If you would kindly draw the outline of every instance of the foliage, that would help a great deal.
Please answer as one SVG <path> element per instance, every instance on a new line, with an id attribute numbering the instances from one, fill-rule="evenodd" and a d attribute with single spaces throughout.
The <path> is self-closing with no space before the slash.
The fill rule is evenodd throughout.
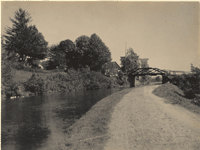
<path id="1" fill-rule="evenodd" d="M 13 68 L 12 69 L 12 64 L 13 64 L 12 60 L 8 60 L 7 52 L 6 52 L 4 48 L 4 44 L 2 40 L 1 43 L 1 93 L 3 97 L 9 97 L 13 95 L 14 95 L 15 91 L 15 84 L 13 80 L 13 78 L 15 74 L 15 72 Z"/>
<path id="2" fill-rule="evenodd" d="M 143 76 L 140 78 L 140 82 L 143 84 L 149 84 L 150 80 L 151 80 L 150 76 L 146 75 L 144 76 Z M 145 63 L 142 59 L 141 62 L 141 68 L 148 68 L 149 66 L 145 60 Z"/>
<path id="3" fill-rule="evenodd" d="M 29 13 L 24 10 L 20 8 L 19 10 L 15 12 L 15 14 L 14 19 L 10 19 L 13 24 L 12 28 L 8 26 L 5 32 L 5 50 L 7 51 L 10 58 L 17 57 L 18 61 L 21 62 L 25 63 L 26 62 L 28 58 L 33 60 L 38 59 L 42 59 L 45 57 L 48 43 L 45 40 L 42 34 L 37 30 L 36 26 L 28 25 L 31 21 L 31 17 Z"/>
<path id="4" fill-rule="evenodd" d="M 191 69 L 192 73 L 190 74 L 185 74 L 178 76 L 178 75 L 173 77 L 171 80 L 171 84 L 172 82 L 173 84 L 178 86 L 180 89 L 184 91 L 186 97 L 189 98 L 194 98 L 195 96 L 195 94 L 200 94 L 200 69 L 196 67 L 195 68 L 192 64 Z"/>
<path id="5" fill-rule="evenodd" d="M 200 68 L 192 66 L 194 65 L 192 63 L 191 65 L 191 72 L 198 75 L 200 74 Z"/>
<path id="6" fill-rule="evenodd" d="M 90 38 L 88 36 L 84 35 L 79 37 L 75 40 L 76 50 L 76 60 L 79 66 L 84 66 L 89 65 L 90 58 L 89 57 L 90 53 L 89 55 L 90 44 L 89 42 Z"/>
<path id="7" fill-rule="evenodd" d="M 189 100 L 185 98 L 184 97 L 184 93 L 181 89 L 174 85 L 170 83 L 165 83 L 167 84 L 162 84 L 162 86 L 160 86 L 155 89 L 154 88 L 153 94 L 154 94 L 160 97 L 167 99 L 168 101 L 169 102 L 173 104 L 178 104 L 186 108 L 187 109 L 192 111 L 198 114 L 200 114 L 200 110 L 198 106 L 193 104 L 194 101 L 193 100 Z"/>
<path id="8" fill-rule="evenodd" d="M 71 40 L 67 39 L 68 40 L 62 41 L 60 42 L 59 47 L 60 51 L 64 53 L 63 56 L 64 58 L 65 56 L 65 65 L 63 66 L 67 67 L 66 66 L 70 68 L 72 67 L 77 68 L 78 68 L 79 58 L 79 56 L 76 49 L 75 45 Z"/>
<path id="9" fill-rule="evenodd" d="M 88 54 L 87 55 L 89 61 L 87 65 L 92 69 L 90 70 L 99 71 L 101 69 L 102 65 L 106 63 L 106 62 L 110 62 L 111 60 L 111 54 L 109 49 L 103 42 L 100 38 L 100 37 L 95 34 L 92 34 L 90 38 L 90 49 Z"/>
<path id="10" fill-rule="evenodd" d="M 29 91 L 36 94 L 40 94 L 44 92 L 44 83 L 43 79 L 39 78 L 38 78 L 36 74 L 33 74 L 30 79 L 26 82 L 25 81 L 24 87 L 25 85 L 25 90 L 28 91 Z"/>
<path id="11" fill-rule="evenodd" d="M 42 61 L 41 64 L 45 70 L 46 68 L 47 70 L 48 62 L 47 60 L 46 60 L 44 61 Z"/>
<path id="12" fill-rule="evenodd" d="M 63 72 L 43 73 L 34 73 L 31 78 L 27 81 L 25 82 L 24 87 L 25 85 L 25 90 L 28 91 L 33 92 L 31 93 L 41 94 L 45 92 L 51 92 L 64 91 L 68 92 L 71 91 L 88 90 L 99 89 L 112 88 L 119 85 L 114 80 L 107 77 L 106 77 L 100 73 L 87 70 L 84 70 L 88 68 L 85 68 L 85 69 L 81 71 L 77 71 L 73 69 L 69 69 L 67 73 Z"/>
<path id="13" fill-rule="evenodd" d="M 56 45 L 52 45 L 49 49 L 49 54 L 50 60 L 48 62 L 47 68 L 48 70 L 53 69 L 55 69 L 58 65 L 61 69 L 63 65 L 66 65 L 65 55 L 66 54 L 59 49 L 59 45 L 58 44 Z"/>
<path id="14" fill-rule="evenodd" d="M 148 84 L 149 84 L 149 83 L 151 79 L 151 77 L 147 75 L 145 76 L 141 76 L 139 80 L 141 84 L 142 83 L 143 85 Z"/>
<path id="15" fill-rule="evenodd" d="M 122 71 L 121 70 L 118 72 L 118 76 L 121 81 L 124 75 Z"/>
<path id="16" fill-rule="evenodd" d="M 132 48 L 129 48 L 126 53 L 126 57 L 125 58 L 121 58 L 121 63 L 122 67 L 121 69 L 125 72 L 130 72 L 132 70 L 139 68 L 140 65 L 139 60 L 139 56 L 134 52 Z"/>
<path id="17" fill-rule="evenodd" d="M 156 82 L 161 82 L 162 81 L 160 76 L 157 76 L 155 79 Z"/>
<path id="18" fill-rule="evenodd" d="M 90 38 L 89 37 L 84 35 L 79 37 L 75 40 L 75 45 L 71 40 L 67 40 L 61 41 L 59 45 L 54 45 L 50 47 L 49 52 L 50 56 L 49 67 L 55 65 L 55 64 L 59 66 L 61 68 L 65 68 L 65 67 L 78 69 L 79 68 L 83 68 L 87 66 L 92 70 L 96 71 L 100 71 L 103 64 L 104 64 L 111 61 L 111 54 L 108 47 L 104 44 L 100 38 L 100 37 L 95 34 L 92 34 Z"/>

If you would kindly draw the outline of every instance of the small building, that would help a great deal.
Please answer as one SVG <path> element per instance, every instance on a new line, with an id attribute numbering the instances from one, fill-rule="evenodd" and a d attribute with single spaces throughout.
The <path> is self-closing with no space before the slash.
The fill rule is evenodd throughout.
<path id="1" fill-rule="evenodd" d="M 139 58 L 140 66 L 140 68 L 148 68 L 149 67 L 148 62 L 149 59 L 147 58 Z"/>
<path id="2" fill-rule="evenodd" d="M 102 73 L 107 76 L 118 76 L 118 73 L 121 69 L 119 65 L 115 62 L 108 62 L 103 65 L 102 66 Z"/>

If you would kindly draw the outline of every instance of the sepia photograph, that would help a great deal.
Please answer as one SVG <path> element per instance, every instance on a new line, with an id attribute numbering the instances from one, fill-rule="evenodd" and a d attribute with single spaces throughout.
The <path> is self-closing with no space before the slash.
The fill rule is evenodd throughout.
<path id="1" fill-rule="evenodd" d="M 178 2 L 166 1 L 150 1 L 146 2 L 134 1 L 1 1 L 1 150 L 8 150 L 200 150 L 200 59 L 199 32 L 200 6 L 198 1 L 182 1 Z"/>

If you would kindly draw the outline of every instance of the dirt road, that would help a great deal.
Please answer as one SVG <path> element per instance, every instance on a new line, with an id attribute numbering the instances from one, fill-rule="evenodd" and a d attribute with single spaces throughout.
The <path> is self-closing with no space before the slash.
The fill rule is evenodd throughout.
<path id="1" fill-rule="evenodd" d="M 164 150 L 200 150 L 200 116 L 189 111 L 179 106 L 166 103 L 166 100 L 156 96 L 151 92 L 159 85 L 152 85 L 150 86 L 141 87 L 137 88 L 133 88 L 132 92 L 129 93 L 123 97 L 123 101 L 122 99 L 115 108 L 112 117 L 111 121 L 109 125 L 109 133 L 111 138 L 109 139 L 104 148 L 106 150 Z"/>

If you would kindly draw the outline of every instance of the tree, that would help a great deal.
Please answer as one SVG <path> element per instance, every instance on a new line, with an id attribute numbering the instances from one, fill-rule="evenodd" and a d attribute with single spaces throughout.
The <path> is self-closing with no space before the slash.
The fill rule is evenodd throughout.
<path id="1" fill-rule="evenodd" d="M 15 76 L 15 71 L 12 67 L 13 63 L 13 60 L 8 60 L 8 56 L 6 50 L 5 52 L 3 37 L 1 40 L 1 93 L 3 97 L 5 96 L 12 95 L 13 91 L 12 93 L 12 88 L 14 85 L 13 77 Z"/>
<path id="2" fill-rule="evenodd" d="M 64 68 L 69 67 L 78 68 L 79 59 L 75 45 L 71 40 L 67 39 L 62 41 L 58 44 L 56 45 L 52 45 L 49 49 L 49 55 L 50 59 L 49 64 L 50 66 L 48 68 L 52 69 L 56 67 L 54 66 L 59 66 L 59 68 Z M 50 67 L 51 65 L 53 67 Z"/>
<path id="3" fill-rule="evenodd" d="M 155 79 L 156 82 L 161 82 L 161 77 L 159 76 L 158 75 Z"/>
<path id="4" fill-rule="evenodd" d="M 189 81 L 191 86 L 193 90 L 194 91 L 196 91 L 194 92 L 200 94 L 200 68 L 192 66 L 194 65 L 192 63 L 191 66 L 191 70 L 192 74 L 188 75 L 188 78 L 191 78 L 187 80 Z"/>
<path id="5" fill-rule="evenodd" d="M 88 66 L 92 69 L 90 70 L 99 71 L 100 71 L 103 64 L 104 64 L 111 61 L 111 54 L 108 47 L 104 44 L 100 38 L 100 37 L 95 34 L 92 34 L 90 38 L 89 37 L 84 35 L 79 37 L 75 40 L 76 48 L 76 59 L 79 65 L 79 67 L 83 67 Z"/>
<path id="6" fill-rule="evenodd" d="M 57 66 L 62 67 L 62 66 L 65 62 L 65 55 L 61 50 L 60 52 L 59 45 L 60 44 L 58 44 L 50 46 L 48 54 L 50 58 L 47 68 L 48 69 L 55 69 L 56 67 Z"/>
<path id="7" fill-rule="evenodd" d="M 14 19 L 10 19 L 13 24 L 12 29 L 11 27 L 7 27 L 5 33 L 5 49 L 10 57 L 10 58 L 15 57 L 17 57 L 19 62 L 25 63 L 29 57 L 30 60 L 42 59 L 45 58 L 47 50 L 47 46 L 48 44 L 45 40 L 42 34 L 37 30 L 36 26 L 32 26 L 27 25 L 31 22 L 31 17 L 29 13 L 26 11 L 20 8 L 19 10 L 15 12 L 15 14 Z"/>
<path id="8" fill-rule="evenodd" d="M 132 48 L 128 48 L 130 49 L 127 49 L 126 56 L 121 58 L 122 71 L 123 70 L 125 72 L 130 72 L 132 70 L 139 68 L 140 65 L 139 60 L 139 56 L 134 52 Z"/>
<path id="9" fill-rule="evenodd" d="M 111 61 L 112 60 L 111 58 L 111 54 L 109 49 L 103 42 L 100 38 L 100 37 L 95 34 L 92 34 L 89 41 L 90 45 L 90 48 L 87 55 L 88 59 L 89 60 L 88 65 L 91 69 L 92 70 L 99 71 L 101 69 L 102 65 L 106 63 Z"/>
<path id="10" fill-rule="evenodd" d="M 83 35 L 79 37 L 75 40 L 76 50 L 76 60 L 78 63 L 80 67 L 85 67 L 87 64 L 89 67 L 90 59 L 90 46 L 89 39 L 91 38 L 87 37 L 89 36 Z"/>
<path id="11" fill-rule="evenodd" d="M 78 60 L 78 55 L 75 45 L 71 40 L 67 39 L 68 40 L 62 41 L 60 42 L 59 47 L 60 52 L 64 53 L 63 54 L 63 56 L 65 60 L 65 62 L 64 62 L 66 66 L 71 67 L 77 68 L 78 66 L 79 61 Z"/>
<path id="12" fill-rule="evenodd" d="M 198 67 L 194 67 L 192 63 L 191 65 L 191 72 L 196 74 L 200 74 L 200 69 Z"/>

